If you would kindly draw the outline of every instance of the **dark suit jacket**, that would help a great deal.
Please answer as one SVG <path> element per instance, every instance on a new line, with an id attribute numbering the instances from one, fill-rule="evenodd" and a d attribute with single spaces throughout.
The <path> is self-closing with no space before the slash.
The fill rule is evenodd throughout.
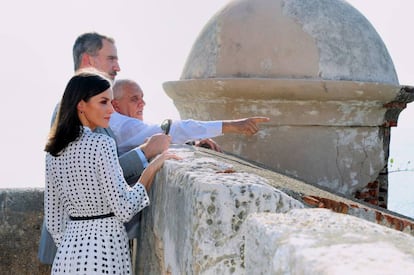
<path id="1" fill-rule="evenodd" d="M 137 153 L 133 151 L 129 151 L 121 156 L 119 156 L 119 161 L 123 171 L 124 177 L 127 182 L 129 185 L 133 185 L 136 183 L 144 169 L 143 164 Z M 111 137 L 115 139 L 115 137 L 111 129 L 109 128 L 96 128 L 94 132 L 106 134 Z"/>

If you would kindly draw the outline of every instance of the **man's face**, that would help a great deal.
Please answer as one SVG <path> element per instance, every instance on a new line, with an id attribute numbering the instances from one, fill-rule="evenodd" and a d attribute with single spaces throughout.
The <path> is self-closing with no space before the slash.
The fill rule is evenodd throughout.
<path id="1" fill-rule="evenodd" d="M 90 56 L 89 61 L 91 66 L 102 72 L 106 73 L 113 81 L 120 70 L 118 61 L 117 50 L 114 44 L 104 38 L 103 42 L 103 46 L 98 52 L 96 56 Z"/>
<path id="2" fill-rule="evenodd" d="M 124 92 L 122 97 L 118 99 L 113 99 L 113 103 L 115 110 L 121 114 L 141 120 L 143 120 L 143 112 L 145 104 L 146 104 L 143 98 L 144 96 L 143 92 L 139 86 L 135 84 L 123 85 Z"/>

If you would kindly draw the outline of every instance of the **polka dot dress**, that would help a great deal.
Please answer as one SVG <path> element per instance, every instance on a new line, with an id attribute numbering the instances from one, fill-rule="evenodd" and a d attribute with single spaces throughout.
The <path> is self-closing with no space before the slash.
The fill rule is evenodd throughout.
<path id="1" fill-rule="evenodd" d="M 46 157 L 45 217 L 47 227 L 58 247 L 52 268 L 52 274 L 131 274 L 131 262 L 129 252 L 128 239 L 124 224 L 142 209 L 149 205 L 149 198 L 143 185 L 137 184 L 131 188 L 125 181 L 119 164 L 114 140 L 105 135 L 94 133 L 85 126 L 81 137 L 68 145 L 60 156 L 54 157 L 47 153 Z M 70 220 L 69 217 L 88 217 L 107 214 L 114 213 L 114 217 L 83 220 Z"/>

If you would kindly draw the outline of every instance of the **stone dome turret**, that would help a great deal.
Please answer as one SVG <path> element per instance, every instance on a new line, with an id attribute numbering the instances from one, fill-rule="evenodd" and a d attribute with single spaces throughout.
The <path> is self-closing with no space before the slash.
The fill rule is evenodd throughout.
<path id="1" fill-rule="evenodd" d="M 387 182 L 386 170 L 388 159 L 390 136 L 390 127 L 396 125 L 398 116 L 405 103 L 413 101 L 414 96 L 399 84 L 392 60 L 381 38 L 365 17 L 345 0 L 235 0 L 230 2 L 209 20 L 194 43 L 179 81 L 169 81 L 162 84 L 167 94 L 173 101 L 183 119 L 216 120 L 257 116 L 268 116 L 271 121 L 261 126 L 260 133 L 252 137 L 229 135 L 215 138 L 224 150 L 265 165 L 285 174 L 315 184 L 329 188 L 347 196 L 366 193 L 365 188 L 375 186 L 373 201 L 379 201 L 379 190 L 386 190 Z M 386 199 L 381 199 L 381 205 L 386 205 Z"/>
<path id="2" fill-rule="evenodd" d="M 398 85 L 398 80 L 392 60 L 381 38 L 366 18 L 357 10 L 345 1 L 320 0 L 316 1 L 286 0 L 240 0 L 231 2 L 210 19 L 195 42 L 184 67 L 181 79 L 244 78 L 306 79 L 313 80 L 341 80 L 365 82 L 373 82 L 394 85 Z"/>

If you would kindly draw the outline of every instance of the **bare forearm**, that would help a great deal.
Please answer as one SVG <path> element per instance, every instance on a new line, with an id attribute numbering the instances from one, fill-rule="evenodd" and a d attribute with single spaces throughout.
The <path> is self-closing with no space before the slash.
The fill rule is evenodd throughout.
<path id="1" fill-rule="evenodd" d="M 172 159 L 178 160 L 182 158 L 165 150 L 164 152 L 154 158 L 145 169 L 142 173 L 141 176 L 138 181 L 139 182 L 145 187 L 147 191 L 149 191 L 151 187 L 156 174 L 162 167 L 164 163 L 165 160 Z"/>
<path id="2" fill-rule="evenodd" d="M 139 182 L 146 188 L 147 192 L 149 191 L 152 185 L 154 179 L 157 172 L 158 171 L 154 169 L 153 166 L 148 166 L 143 172 L 140 177 L 138 181 Z"/>

